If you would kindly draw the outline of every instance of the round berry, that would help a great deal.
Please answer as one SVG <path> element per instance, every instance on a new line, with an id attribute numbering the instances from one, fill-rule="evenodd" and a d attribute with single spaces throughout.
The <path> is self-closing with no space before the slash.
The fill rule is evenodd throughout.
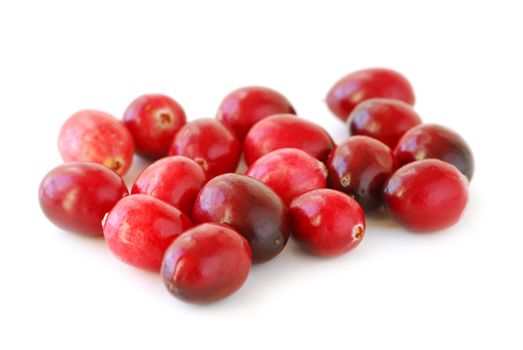
<path id="1" fill-rule="evenodd" d="M 346 193 L 354 197 L 362 207 L 366 211 L 372 210 L 380 206 L 383 202 L 382 193 L 384 183 L 396 168 L 396 163 L 392 152 L 389 147 L 377 140 L 366 136 L 353 136 L 342 143 L 332 152 L 327 162 L 327 166 L 329 174 L 328 179 L 329 187 Z"/>
<path id="2" fill-rule="evenodd" d="M 250 176 L 259 180 L 276 192 L 287 206 L 296 197 L 304 193 L 312 190 L 326 187 L 326 183 L 327 171 L 323 163 L 301 150 L 290 148 L 285 148 L 274 151 L 267 154 L 260 158 L 247 169 L 246 175 Z"/>
<path id="3" fill-rule="evenodd" d="M 164 256 L 161 272 L 164 283 L 170 292 L 176 297 L 187 302 L 204 303 L 217 301 L 230 295 L 240 288 L 247 279 L 251 264 L 251 250 L 246 240 L 237 232 L 225 226 L 214 224 L 202 224 L 187 231 L 175 240 L 167 250 Z"/>
<path id="4" fill-rule="evenodd" d="M 186 122 L 186 117 L 183 109 L 176 101 L 167 96 L 159 94 L 146 94 L 135 99 L 128 107 L 124 113 L 123 120 L 126 126 L 132 134 L 135 144 L 137 153 L 147 158 L 156 159 L 166 156 L 168 154 L 171 143 L 176 133 Z"/>
<path id="5" fill-rule="evenodd" d="M 104 220 L 103 231 L 108 247 L 118 259 L 136 267 L 152 271 L 159 271 L 164 253 L 173 240 L 192 226 L 191 221 L 182 212 L 160 200 L 150 196 L 141 194 L 126 196 L 117 203 Z"/>
<path id="6" fill-rule="evenodd" d="M 252 250 L 253 262 L 258 263 L 267 261 L 278 255 L 283 249 L 287 242 L 290 232 L 290 226 L 286 207 L 278 195 L 260 181 L 247 176 L 235 174 L 225 174 L 210 180 L 201 190 L 195 202 L 192 216 L 196 224 L 210 222 L 229 225 L 247 239 Z"/>
<path id="7" fill-rule="evenodd" d="M 327 97 L 327 102 L 328 106 L 333 113 L 342 120 L 345 121 L 356 106 L 363 101 L 372 98 L 390 98 L 400 100 L 412 105 L 414 104 L 415 99 L 413 90 L 408 80 L 399 73 L 389 69 L 379 68 L 372 68 L 357 71 L 347 75 L 340 79 L 329 91 Z"/>
<path id="8" fill-rule="evenodd" d="M 426 159 L 439 159 L 455 166 L 471 181 L 474 171 L 474 161 L 472 151 L 464 139 L 458 134 L 452 130 L 443 126 L 434 124 L 424 124 L 416 127 L 407 132 L 399 141 L 394 152 L 396 157 L 400 164 L 406 164 L 414 161 Z"/>
<path id="9" fill-rule="evenodd" d="M 83 110 L 71 116 L 63 125 L 60 132 L 58 142 L 59 151 L 63 160 L 67 162 L 84 161 L 100 163 L 111 169 L 120 175 L 124 175 L 131 166 L 134 150 L 134 143 L 130 133 L 121 121 L 109 114 L 101 111 L 91 110 Z"/>
<path id="10" fill-rule="evenodd" d="M 386 208 L 402 225 L 414 231 L 425 232 L 436 231 L 449 227 L 458 221 L 466 205 L 468 197 L 468 181 L 455 166 L 436 159 L 429 159 L 415 162 L 405 165 L 394 173 L 386 183 L 384 193 Z"/>
<path id="11" fill-rule="evenodd" d="M 126 185 L 122 178 L 114 172 L 99 164 L 87 162 L 74 162 L 61 165 L 50 171 L 42 180 L 39 189 L 39 203 L 46 217 L 57 226 L 63 229 L 87 235 L 102 235 L 102 220 L 106 213 L 110 211 L 117 202 L 128 194 Z"/>
<path id="12" fill-rule="evenodd" d="M 349 196 L 341 192 L 329 189 L 318 189 L 304 194 L 296 198 L 292 203 L 289 208 L 292 225 L 292 236 L 299 246 L 311 254 L 328 257 L 341 255 L 355 248 L 361 241 L 365 233 L 366 226 L 364 212 L 356 201 Z"/>
<path id="13" fill-rule="evenodd" d="M 248 133 L 244 141 L 244 153 L 247 164 L 251 164 L 262 156 L 277 149 L 286 148 L 295 148 L 300 149 L 308 153 L 312 156 L 322 161 L 326 160 L 330 152 L 335 146 L 333 140 L 325 130 L 318 125 L 290 114 L 280 114 L 271 116 L 262 120 L 252 127 Z"/>

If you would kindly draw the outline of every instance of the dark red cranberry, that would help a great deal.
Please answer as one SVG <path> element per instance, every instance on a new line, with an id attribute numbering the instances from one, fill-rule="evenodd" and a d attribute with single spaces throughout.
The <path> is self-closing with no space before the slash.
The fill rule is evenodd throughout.
<path id="1" fill-rule="evenodd" d="M 177 131 L 186 123 L 186 119 L 184 111 L 180 105 L 174 100 L 167 96 L 159 94 L 146 94 L 135 99 L 127 108 L 123 116 L 123 120 L 133 137 L 135 144 L 137 153 L 148 158 L 157 159 L 167 155 L 172 141 Z"/>
<path id="2" fill-rule="evenodd" d="M 329 187 L 346 193 L 354 197 L 362 207 L 366 211 L 372 210 L 380 206 L 383 202 L 382 193 L 384 183 L 396 168 L 396 163 L 392 152 L 389 147 L 377 140 L 366 136 L 353 136 L 342 143 L 332 152 L 327 163 L 327 166 L 329 174 L 328 179 Z"/>
<path id="3" fill-rule="evenodd" d="M 241 145 L 231 131 L 216 119 L 206 118 L 201 118 L 188 123 L 182 127 L 175 137 L 171 146 L 170 155 L 181 155 L 192 159 L 201 165 L 209 179 L 221 174 L 235 171 L 238 165 L 241 154 Z"/>
<path id="4" fill-rule="evenodd" d="M 74 162 L 60 165 L 49 172 L 43 179 L 39 188 L 39 203 L 46 217 L 57 226 L 63 229 L 87 235 L 102 235 L 102 219 L 118 201 L 128 194 L 126 185 L 122 178 L 114 172 L 99 164 L 88 162 Z"/>
<path id="5" fill-rule="evenodd" d="M 312 190 L 326 187 L 326 183 L 327 171 L 323 163 L 301 150 L 292 148 L 286 148 L 274 151 L 267 154 L 260 158 L 247 169 L 246 175 L 250 176 L 259 180 L 275 191 L 282 199 L 287 206 L 292 200 L 298 196 L 304 193 Z"/>
<path id="6" fill-rule="evenodd" d="M 429 124 L 424 124 L 416 127 L 407 132 L 399 141 L 395 150 L 395 155 L 400 164 L 404 164 L 423 159 L 439 159 L 454 165 L 470 180 L 474 172 L 474 161 L 472 151 L 464 139 L 458 134 L 452 130 L 441 125 Z"/>
<path id="7" fill-rule="evenodd" d="M 401 137 L 409 130 L 422 122 L 422 120 L 414 110 L 411 105 L 398 100 L 381 98 L 376 98 L 362 101 L 351 113 L 348 120 L 349 131 L 351 135 L 360 135 L 372 137 L 384 143 L 393 150 Z"/>
<path id="8" fill-rule="evenodd" d="M 170 292 L 176 297 L 187 302 L 204 303 L 217 301 L 231 295 L 243 285 L 248 276 L 251 264 L 251 251 L 247 241 L 237 232 L 225 226 L 216 224 L 202 224 L 185 232 L 172 243 L 165 253 L 161 270 L 164 283 Z"/>
<path id="9" fill-rule="evenodd" d="M 457 222 L 465 207 L 468 199 L 468 181 L 455 166 L 436 159 L 429 159 L 415 162 L 405 165 L 393 174 L 387 182 L 384 191 L 385 204 L 388 210 L 403 226 L 414 231 L 427 232 L 440 230 L 448 227 Z"/>
<path id="10" fill-rule="evenodd" d="M 82 161 L 94 162 L 102 164 L 113 170 L 120 175 L 124 175 L 131 166 L 134 152 L 134 143 L 130 133 L 122 122 L 111 115 L 102 111 L 90 110 L 83 110 L 71 116 L 63 125 L 59 134 L 58 145 L 62 159 L 67 162 Z"/>
<path id="11" fill-rule="evenodd" d="M 363 101 L 372 98 L 390 98 L 400 100 L 412 105 L 415 101 L 414 93 L 410 83 L 404 76 L 399 73 L 389 69 L 379 68 L 371 68 L 357 71 L 347 75 L 342 78 L 332 87 L 327 96 L 327 103 L 330 109 L 336 116 L 345 121 L 356 106 Z"/>
<path id="12" fill-rule="evenodd" d="M 132 187 L 131 193 L 136 194 L 147 194 L 162 200 L 171 205 L 179 209 L 187 215 L 191 215 L 193 204 L 198 193 L 206 181 L 206 176 L 201 166 L 191 159 L 183 156 L 174 156 L 161 159 L 152 164 L 143 171 L 137 178 Z"/>
<path id="13" fill-rule="evenodd" d="M 290 226 L 286 207 L 278 195 L 260 181 L 247 176 L 235 174 L 225 174 L 210 180 L 201 190 L 195 202 L 192 217 L 196 223 L 212 222 L 229 225 L 245 237 L 249 243 L 252 250 L 253 262 L 258 263 L 268 261 L 280 253 L 286 244 L 290 233 Z"/>
<path id="14" fill-rule="evenodd" d="M 127 196 L 118 202 L 105 218 L 103 232 L 108 246 L 115 256 L 124 262 L 136 267 L 152 271 L 159 271 L 164 253 L 173 240 L 193 225 L 188 217 L 175 207 L 171 206 L 160 200 L 150 196 L 141 194 Z"/>
<path id="15" fill-rule="evenodd" d="M 239 140 L 243 140 L 250 128 L 259 121 L 271 115 L 283 113 L 288 113 L 295 114 L 293 107 L 285 97 L 276 91 L 265 87 L 254 86 L 240 88 L 234 91 L 225 97 L 218 110 L 217 117 L 219 120 L 234 131 Z"/>
<path id="16" fill-rule="evenodd" d="M 274 150 L 284 148 L 295 148 L 300 149 L 308 153 L 312 156 L 322 161 L 326 160 L 330 152 L 335 147 L 334 143 L 329 135 L 323 128 L 318 125 L 290 114 L 281 114 L 271 116 L 262 120 L 252 127 L 248 133 L 244 141 L 244 154 L 247 164 L 251 164 L 262 156 Z"/>
<path id="17" fill-rule="evenodd" d="M 361 241 L 365 233 L 366 226 L 364 212 L 356 201 L 351 197 L 341 192 L 329 189 L 318 189 L 306 193 L 296 198 L 289 207 L 292 224 L 292 236 L 299 246 L 309 253 L 320 256 L 337 256 L 345 253 L 356 247 Z"/>

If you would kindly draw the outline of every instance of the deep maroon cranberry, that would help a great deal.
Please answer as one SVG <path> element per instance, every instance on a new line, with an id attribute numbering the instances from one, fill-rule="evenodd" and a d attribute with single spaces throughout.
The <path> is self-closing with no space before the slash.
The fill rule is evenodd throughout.
<path id="1" fill-rule="evenodd" d="M 389 147 L 377 140 L 366 136 L 353 136 L 342 143 L 332 152 L 327 163 L 327 166 L 329 174 L 328 179 L 329 187 L 346 193 L 354 197 L 362 207 L 366 211 L 372 210 L 380 206 L 383 202 L 382 193 L 384 183 L 396 168 L 396 163 L 392 152 Z"/>
<path id="2" fill-rule="evenodd" d="M 292 200 L 298 196 L 304 193 L 312 190 L 326 187 L 326 183 L 327 171 L 323 163 L 301 150 L 292 148 L 286 148 L 274 151 L 267 154 L 260 158 L 247 169 L 246 175 L 250 176 L 259 180 L 275 191 L 282 199 L 287 206 Z"/>
<path id="3" fill-rule="evenodd" d="M 46 217 L 57 226 L 63 229 L 87 235 L 102 235 L 102 220 L 106 213 L 110 211 L 117 202 L 128 194 L 126 185 L 122 178 L 114 172 L 99 164 L 88 162 L 74 162 L 60 165 L 49 172 L 43 179 L 39 188 L 39 203 Z"/>
<path id="4" fill-rule="evenodd" d="M 251 251 L 247 241 L 237 232 L 225 226 L 216 224 L 202 224 L 187 231 L 175 240 L 167 250 L 164 257 L 161 271 L 164 283 L 170 292 L 176 297 L 187 302 L 204 303 L 217 301 L 231 295 L 243 285 L 248 276 L 251 264 Z"/>
<path id="5" fill-rule="evenodd" d="M 192 217 L 196 223 L 212 222 L 229 225 L 245 237 L 249 243 L 252 250 L 253 262 L 258 263 L 268 261 L 280 253 L 286 244 L 290 233 L 290 225 L 287 210 L 283 202 L 278 195 L 260 181 L 247 176 L 235 174 L 225 174 L 210 180 L 201 190 L 195 202 Z"/>
<path id="6" fill-rule="evenodd" d="M 202 188 L 206 181 L 206 176 L 201 166 L 191 159 L 183 156 L 174 156 L 161 159 L 152 164 L 143 171 L 137 178 L 132 188 L 132 194 L 147 194 L 162 200 L 171 205 L 179 209 L 187 215 L 191 215 L 193 205 L 198 192 Z"/>
<path id="7" fill-rule="evenodd" d="M 108 246 L 115 256 L 124 262 L 136 267 L 152 271 L 159 271 L 165 251 L 175 238 L 188 229 L 192 227 L 192 223 L 186 215 L 176 208 L 160 200 L 150 196 L 141 194 L 126 196 L 117 203 L 104 220 L 103 231 Z"/>
<path id="8" fill-rule="evenodd" d="M 59 134 L 58 145 L 62 159 L 67 162 L 83 161 L 94 162 L 102 164 L 113 170 L 120 175 L 124 175 L 131 166 L 134 152 L 134 144 L 132 136 L 123 123 L 108 113 L 94 110 L 83 110 L 71 116 L 63 125 Z"/>
<path id="9" fill-rule="evenodd" d="M 296 198 L 289 208 L 292 225 L 292 236 L 299 246 L 311 254 L 322 256 L 337 256 L 345 253 L 356 247 L 361 241 L 365 233 L 366 226 L 364 212 L 356 201 L 351 197 L 341 192 L 329 189 L 318 189 L 306 193 Z"/>
<path id="10" fill-rule="evenodd" d="M 458 134 L 452 130 L 443 126 L 434 124 L 424 124 L 416 127 L 407 132 L 399 141 L 395 150 L 395 155 L 400 164 L 404 164 L 423 159 L 439 159 L 454 165 L 471 181 L 474 171 L 474 161 L 472 151 L 464 139 Z"/>
<path id="11" fill-rule="evenodd" d="M 216 119 L 206 118 L 201 118 L 188 123 L 182 127 L 175 137 L 171 146 L 170 155 L 180 155 L 188 157 L 200 164 L 205 171 L 208 178 L 209 179 L 221 174 L 235 171 L 238 165 L 241 154 L 241 145 L 231 131 Z"/>
<path id="12" fill-rule="evenodd" d="M 330 152 L 335 146 L 333 141 L 327 132 L 320 126 L 304 119 L 288 114 L 280 114 L 268 117 L 255 124 L 248 133 L 244 141 L 244 154 L 247 164 L 251 164 L 262 156 L 274 150 L 284 148 L 295 148 L 300 149 L 308 153 L 312 156 L 322 161 L 326 160 Z"/>
<path id="13" fill-rule="evenodd" d="M 225 97 L 218 110 L 217 117 L 219 120 L 234 131 L 239 140 L 243 140 L 250 128 L 259 121 L 271 115 L 283 113 L 287 113 L 296 114 L 289 101 L 281 94 L 274 90 L 265 87 L 255 86 L 250 86 L 235 90 Z"/>
<path id="14" fill-rule="evenodd" d="M 409 229 L 420 232 L 427 232 L 440 230 L 449 227 L 458 221 L 466 205 L 468 198 L 468 182 L 466 178 L 455 166 L 436 159 L 429 159 L 415 162 L 405 165 L 394 173 L 387 182 L 384 191 L 384 195 L 386 207 L 396 220 Z"/>
<path id="15" fill-rule="evenodd" d="M 381 98 L 375 98 L 361 102 L 351 113 L 348 120 L 349 131 L 351 135 L 362 135 L 374 138 L 384 143 L 392 149 L 394 148 L 404 133 L 422 122 L 422 120 L 414 110 L 411 105 L 398 100 Z"/>
<path id="16" fill-rule="evenodd" d="M 357 71 L 347 75 L 342 78 L 332 87 L 327 96 L 327 103 L 330 109 L 336 116 L 345 121 L 356 106 L 363 101 L 372 98 L 390 98 L 400 100 L 413 105 L 415 100 L 414 93 L 410 83 L 406 78 L 399 73 L 389 69 L 379 68 L 371 68 Z"/>
<path id="17" fill-rule="evenodd" d="M 172 141 L 177 131 L 186 123 L 186 119 L 184 111 L 180 105 L 174 100 L 167 96 L 159 94 L 146 94 L 135 99 L 127 108 L 123 116 L 123 120 L 133 137 L 135 144 L 137 153 L 148 158 L 157 159 L 167 155 Z"/>

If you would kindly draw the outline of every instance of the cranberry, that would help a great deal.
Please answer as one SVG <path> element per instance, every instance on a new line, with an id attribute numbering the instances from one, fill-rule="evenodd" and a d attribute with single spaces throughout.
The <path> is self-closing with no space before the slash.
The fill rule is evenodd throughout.
<path id="1" fill-rule="evenodd" d="M 318 125 L 290 114 L 279 114 L 263 119 L 251 128 L 246 137 L 244 143 L 244 149 L 245 159 L 248 165 L 252 163 L 262 156 L 274 150 L 284 148 L 298 148 L 308 153 L 312 156 L 322 161 L 326 160 L 330 152 L 335 147 L 334 143 L 329 135 L 323 128 Z"/>
<path id="2" fill-rule="evenodd" d="M 356 201 L 351 197 L 341 192 L 329 189 L 318 189 L 306 193 L 296 198 L 289 208 L 292 225 L 292 236 L 301 248 L 312 254 L 322 256 L 337 256 L 345 253 L 356 247 L 362 239 L 365 233 L 366 226 L 364 212 Z"/>
<path id="3" fill-rule="evenodd" d="M 243 140 L 245 136 L 252 126 L 262 119 L 274 114 L 285 113 L 295 114 L 293 107 L 285 97 L 276 91 L 265 87 L 253 86 L 240 88 L 234 91 L 225 97 L 220 106 L 217 114 L 217 118 L 236 133 L 239 140 Z"/>
<path id="4" fill-rule="evenodd" d="M 196 197 L 199 191 L 206 182 L 205 174 L 201 166 L 191 159 L 181 156 L 174 156 L 161 159 L 152 164 L 143 171 L 137 178 L 132 187 L 132 194 L 147 194 L 162 200 L 171 205 L 179 209 L 187 215 L 191 215 L 192 208 Z"/>
<path id="5" fill-rule="evenodd" d="M 201 190 L 195 202 L 192 217 L 196 223 L 212 222 L 229 225 L 245 237 L 249 243 L 253 253 L 253 262 L 258 263 L 264 262 L 273 258 L 281 252 L 286 244 L 290 233 L 290 224 L 288 220 L 286 207 L 278 195 L 260 181 L 247 176 L 235 174 L 225 174 L 210 180 Z"/>
<path id="6" fill-rule="evenodd" d="M 121 199 L 128 194 L 126 185 L 120 176 L 100 164 L 87 162 L 75 162 L 61 165 L 50 171 L 43 179 L 39 188 L 39 199 L 41 208 L 48 219 L 60 228 L 87 235 L 102 235 L 102 220 L 105 214 Z"/>
<path id="7" fill-rule="evenodd" d="M 246 175 L 250 176 L 259 180 L 274 190 L 287 206 L 296 197 L 304 193 L 312 190 L 326 187 L 326 181 L 327 171 L 323 163 L 301 150 L 290 148 L 285 148 L 274 151 L 267 154 L 260 158 L 247 169 Z"/>
<path id="8" fill-rule="evenodd" d="M 443 126 L 432 124 L 424 124 L 416 127 L 407 132 L 400 140 L 395 150 L 395 155 L 400 164 L 406 164 L 418 160 L 435 158 L 442 160 L 454 165 L 470 180 L 472 178 L 474 170 L 474 161 L 472 152 L 465 140 L 458 134 L 452 130 Z"/>
<path id="9" fill-rule="evenodd" d="M 357 71 L 347 75 L 342 78 L 332 87 L 327 96 L 327 103 L 330 109 L 336 116 L 345 121 L 356 106 L 361 102 L 368 99 L 379 97 L 397 99 L 413 105 L 415 100 L 414 93 L 409 81 L 399 73 L 392 70 L 381 68 L 372 68 Z"/>
<path id="10" fill-rule="evenodd" d="M 436 159 L 430 159 L 415 162 L 405 165 L 394 173 L 387 182 L 384 189 L 384 195 L 386 207 L 396 220 L 406 227 L 414 231 L 425 232 L 435 231 L 446 228 L 457 222 L 465 207 L 468 199 L 468 181 L 455 166 Z"/>
<path id="11" fill-rule="evenodd" d="M 72 115 L 63 125 L 59 135 L 58 146 L 62 159 L 67 162 L 80 161 L 88 161 L 102 164 L 113 170 L 118 174 L 123 175 L 127 172 L 131 165 L 134 151 L 134 143 L 131 135 L 123 123 L 111 115 L 102 111 L 90 110 L 83 110 Z"/>
<path id="12" fill-rule="evenodd" d="M 398 100 L 381 98 L 374 98 L 362 102 L 353 110 L 348 119 L 349 131 L 352 135 L 362 135 L 374 138 L 384 143 L 392 149 L 394 148 L 404 133 L 422 122 L 419 116 L 409 104 Z"/>
<path id="13" fill-rule="evenodd" d="M 126 197 L 119 201 L 109 213 L 105 219 L 103 227 L 103 232 L 108 246 L 117 258 L 133 266 L 152 271 L 159 271 L 164 253 L 173 240 L 192 226 L 191 221 L 182 212 L 160 200 L 150 196 L 141 194 L 134 194 Z"/>
<path id="14" fill-rule="evenodd" d="M 177 131 L 186 123 L 186 119 L 184 111 L 180 105 L 174 100 L 167 96 L 159 94 L 146 94 L 137 98 L 129 105 L 124 114 L 123 121 L 132 134 L 136 147 L 137 153 L 148 158 L 157 159 L 167 155 L 172 141 Z"/>
<path id="15" fill-rule="evenodd" d="M 232 294 L 242 286 L 247 278 L 251 264 L 251 250 L 246 240 L 237 232 L 225 226 L 216 224 L 202 224 L 185 232 L 172 243 L 165 253 L 162 266 L 162 274 L 163 280 L 169 291 L 176 297 L 184 301 L 200 303 L 213 302 L 224 298 Z"/>
<path id="16" fill-rule="evenodd" d="M 354 197 L 367 212 L 378 207 L 383 203 L 382 194 L 383 185 L 391 173 L 395 170 L 396 164 L 393 154 L 389 147 L 377 140 L 366 136 L 353 136 L 342 143 L 332 152 L 327 163 L 328 173 L 329 171 L 328 182 L 330 187 L 346 193 Z"/>
<path id="17" fill-rule="evenodd" d="M 212 178 L 218 175 L 235 171 L 238 165 L 241 154 L 241 149 L 240 144 L 230 130 L 217 120 L 208 118 L 202 118 L 188 123 L 182 127 L 175 137 L 171 146 L 170 155 L 180 155 L 188 157 L 194 160 L 204 168 L 208 178 Z"/>

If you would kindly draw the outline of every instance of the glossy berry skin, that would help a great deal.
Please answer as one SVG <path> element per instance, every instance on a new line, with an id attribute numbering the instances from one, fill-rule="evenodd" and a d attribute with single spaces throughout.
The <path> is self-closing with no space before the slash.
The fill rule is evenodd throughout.
<path id="1" fill-rule="evenodd" d="M 339 256 L 353 249 L 360 243 L 364 236 L 366 228 L 364 212 L 357 202 L 351 197 L 341 192 L 329 189 L 318 189 L 304 194 L 296 198 L 289 207 L 292 224 L 292 237 L 300 247 L 312 254 L 327 257 Z"/>
<path id="2" fill-rule="evenodd" d="M 435 159 L 429 159 L 415 162 L 405 165 L 394 173 L 386 183 L 384 193 L 386 207 L 399 223 L 411 230 L 421 232 L 429 232 L 444 229 L 456 223 L 459 219 L 466 205 L 468 198 L 468 182 L 465 176 L 454 166 L 445 162 Z"/>
<path id="3" fill-rule="evenodd" d="M 396 157 L 400 164 L 404 164 L 423 159 L 439 159 L 454 165 L 471 181 L 474 171 L 474 160 L 472 152 L 465 140 L 459 134 L 448 128 L 440 125 L 432 124 L 422 124 L 408 131 L 400 140 L 394 152 Z"/>
<path id="4" fill-rule="evenodd" d="M 179 103 L 167 96 L 159 94 L 146 94 L 137 98 L 129 105 L 124 113 L 123 118 L 124 123 L 131 133 L 135 142 L 136 152 L 142 156 L 152 159 L 156 159 L 164 157 L 168 154 L 171 143 L 176 133 L 186 122 L 186 117 L 184 111 Z"/>
<path id="5" fill-rule="evenodd" d="M 250 86 L 237 89 L 226 96 L 219 106 L 217 117 L 222 123 L 234 131 L 239 140 L 243 140 L 249 129 L 259 121 L 271 115 L 285 113 L 295 114 L 294 109 L 290 103 L 283 95 L 276 91 L 265 87 L 255 86 Z"/>
<path id="6" fill-rule="evenodd" d="M 175 207 L 171 206 L 160 200 L 144 194 L 129 195 L 118 202 L 106 217 L 103 227 L 103 231 L 108 247 L 117 258 L 126 263 L 136 267 L 152 271 L 159 271 L 165 251 L 175 238 L 188 229 L 192 227 L 192 223 L 188 217 Z"/>
<path id="7" fill-rule="evenodd" d="M 206 181 L 206 176 L 201 166 L 191 159 L 183 156 L 165 157 L 155 162 L 145 169 L 137 178 L 132 187 L 131 194 L 138 194 L 140 193 L 149 195 L 164 201 L 169 204 L 179 209 L 187 215 L 191 215 L 193 204 L 198 193 Z"/>
<path id="8" fill-rule="evenodd" d="M 201 224 L 187 231 L 174 241 L 167 250 L 163 260 L 161 272 L 164 283 L 172 295 L 186 302 L 201 303 L 215 302 L 229 296 L 240 288 L 246 280 L 251 266 L 251 251 L 248 243 L 239 233 L 228 227 L 216 224 Z"/>
<path id="9" fill-rule="evenodd" d="M 251 164 L 264 155 L 272 151 L 283 148 L 295 148 L 303 150 L 312 156 L 322 161 L 326 160 L 330 152 L 335 146 L 333 140 L 325 130 L 318 125 L 290 114 L 280 114 L 268 117 L 254 125 L 248 133 L 244 141 L 244 154 L 247 164 Z"/>
<path id="10" fill-rule="evenodd" d="M 356 106 L 363 101 L 372 98 L 388 98 L 400 100 L 412 105 L 414 104 L 415 100 L 414 92 L 410 83 L 404 76 L 397 72 L 389 69 L 381 68 L 370 68 L 361 70 L 348 74 L 335 83 L 328 93 L 327 98 L 327 104 L 331 111 L 341 120 L 345 121 Z"/>
<path id="11" fill-rule="evenodd" d="M 247 169 L 246 175 L 250 176 L 259 180 L 276 192 L 287 206 L 295 198 L 304 193 L 312 190 L 326 187 L 326 183 L 327 171 L 323 163 L 301 150 L 290 148 L 285 148 L 274 151 L 267 154 L 260 158 Z"/>
<path id="12" fill-rule="evenodd" d="M 63 125 L 60 132 L 58 142 L 58 146 L 61 157 L 66 162 L 84 161 L 100 163 L 111 169 L 120 175 L 124 175 L 131 166 L 134 152 L 134 143 L 130 133 L 122 122 L 111 115 L 102 111 L 90 110 L 82 110 L 72 115 Z"/>
<path id="13" fill-rule="evenodd" d="M 258 180 L 244 175 L 232 174 L 225 174 L 210 180 L 201 190 L 195 202 L 192 216 L 195 223 L 204 223 L 208 222 L 228 225 L 237 231 L 248 241 L 252 251 L 253 263 L 260 263 L 270 260 L 280 253 L 286 244 L 290 233 L 290 226 L 287 209 L 283 202 L 275 192 Z"/>
<path id="14" fill-rule="evenodd" d="M 188 123 L 182 127 L 175 137 L 171 146 L 170 155 L 179 155 L 188 157 L 200 164 L 206 173 L 208 179 L 212 178 L 218 175 L 235 171 L 238 165 L 241 154 L 241 145 L 231 131 L 216 119 L 206 118 L 201 118 Z"/>
<path id="15" fill-rule="evenodd" d="M 410 105 L 402 101 L 391 99 L 377 98 L 364 101 L 357 106 L 352 112 L 349 117 L 348 122 L 349 131 L 351 135 L 360 135 L 372 137 L 384 143 L 392 149 L 394 149 L 400 138 L 409 130 L 418 125 L 423 121 Z"/>
<path id="16" fill-rule="evenodd" d="M 42 180 L 39 189 L 39 200 L 41 208 L 47 218 L 57 226 L 65 230 L 91 236 L 102 235 L 102 219 L 120 199 L 128 195 L 128 191 L 125 183 L 121 177 L 109 169 L 97 163 L 85 162 L 71 162 L 59 166 L 51 170 Z"/>
<path id="17" fill-rule="evenodd" d="M 396 163 L 392 152 L 389 147 L 377 140 L 366 136 L 353 136 L 342 143 L 332 152 L 327 163 L 327 166 L 329 174 L 328 179 L 329 187 L 346 193 L 354 197 L 365 211 L 369 211 L 375 209 L 383 203 L 382 192 L 384 183 L 396 168 Z"/>

